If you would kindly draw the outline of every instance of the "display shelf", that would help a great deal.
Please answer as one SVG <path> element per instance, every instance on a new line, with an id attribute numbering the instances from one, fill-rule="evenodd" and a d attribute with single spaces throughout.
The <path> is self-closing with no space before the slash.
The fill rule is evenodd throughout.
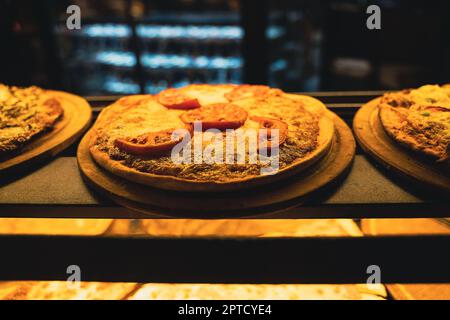
<path id="1" fill-rule="evenodd" d="M 446 249 L 450 244 L 450 236 L 338 237 L 290 238 L 189 238 L 185 237 L 167 238 L 129 235 L 118 237 L 18 236 L 0 236 L 2 248 L 2 266 L 0 270 L 0 280 L 66 280 L 68 276 L 66 272 L 68 266 L 75 264 L 81 268 L 82 281 L 178 283 L 309 284 L 346 284 L 366 283 L 371 273 L 367 271 L 369 266 L 379 265 L 382 283 L 450 283 L 450 263 Z"/>
<path id="2" fill-rule="evenodd" d="M 273 213 L 269 212 L 256 216 L 261 219 L 334 218 L 427 218 L 450 217 L 449 198 L 428 194 L 418 186 L 407 184 L 395 175 L 379 167 L 359 149 L 348 175 L 338 184 L 324 190 L 305 203 L 290 209 Z M 56 159 L 19 176 L 0 178 L 0 217 L 49 217 L 72 218 L 151 218 L 160 217 L 156 211 L 153 215 L 145 215 L 120 207 L 88 188 L 80 176 L 75 156 L 77 143 Z M 309 94 L 324 101 L 330 109 L 342 117 L 347 123 L 351 123 L 353 116 L 361 104 L 382 93 L 380 92 L 324 92 Z M 87 97 L 97 116 L 103 107 L 116 100 L 118 96 Z M 247 216 L 246 218 L 255 218 L 255 216 Z"/>
<path id="3" fill-rule="evenodd" d="M 307 238 L 275 237 L 271 238 L 155 237 L 126 233 L 100 236 L 38 236 L 0 235 L 0 245 L 3 249 L 0 280 L 67 280 L 67 266 L 77 264 L 81 268 L 83 281 L 179 283 L 211 283 L 312 284 L 365 283 L 370 275 L 367 268 L 372 265 L 380 266 L 382 283 L 450 283 L 450 263 L 447 252 L 450 242 L 450 236 L 321 237 Z M 396 177 L 374 165 L 360 150 L 348 175 L 344 180 L 313 201 L 288 211 L 259 216 L 258 219 L 336 218 L 393 218 L 438 217 L 442 218 L 450 216 L 449 198 L 424 195 L 420 188 L 414 190 Z M 76 144 L 54 160 L 15 177 L 1 177 L 0 196 L 0 217 L 126 218 L 145 219 L 157 218 L 129 211 L 94 193 L 84 183 L 76 166 Z M 317 93 L 311 94 L 327 103 L 328 107 L 349 123 L 361 104 L 380 94 L 379 92 L 356 92 L 352 93 Z M 88 97 L 96 115 L 107 105 L 119 97 Z"/>

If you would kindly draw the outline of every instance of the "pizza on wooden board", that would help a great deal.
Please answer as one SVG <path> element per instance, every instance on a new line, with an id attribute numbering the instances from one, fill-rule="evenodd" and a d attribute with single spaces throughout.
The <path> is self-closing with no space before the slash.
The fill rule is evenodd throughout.
<path id="1" fill-rule="evenodd" d="M 405 90 L 400 92 L 388 93 L 381 98 L 379 105 L 380 110 L 379 115 L 382 124 L 387 134 L 397 142 L 411 150 L 427 156 L 437 161 L 450 164 L 450 85 L 439 86 L 437 85 L 426 85 L 417 89 Z"/>
<path id="2" fill-rule="evenodd" d="M 334 125 L 325 106 L 316 99 L 305 96 L 287 94 L 280 90 L 264 86 L 222 84 L 218 85 L 197 84 L 177 89 L 168 89 L 156 95 L 137 95 L 124 97 L 102 111 L 89 135 L 90 153 L 97 164 L 116 175 L 135 182 L 164 189 L 184 191 L 215 191 L 234 190 L 266 184 L 301 171 L 316 162 L 329 150 L 334 133 Z M 244 135 L 244 140 L 234 139 L 241 132 L 257 132 L 256 144 L 257 156 L 262 149 L 267 158 L 255 156 L 251 152 L 250 143 L 256 141 Z M 174 161 L 173 150 L 185 142 L 188 152 L 183 154 L 191 161 Z M 263 172 L 271 163 L 266 160 L 277 154 L 277 170 L 268 174 Z M 195 145 L 200 140 L 201 148 L 195 150 Z M 265 135 L 262 139 L 258 134 L 264 131 Z M 217 141 L 224 143 L 217 149 Z M 184 140 L 188 136 L 193 139 Z"/>
<path id="3" fill-rule="evenodd" d="M 26 88 L 10 87 L 0 84 L 0 158 L 4 156 L 8 156 L 19 150 L 34 138 L 52 129 L 57 122 L 63 117 L 63 109 L 59 100 L 49 92 L 35 86 Z"/>

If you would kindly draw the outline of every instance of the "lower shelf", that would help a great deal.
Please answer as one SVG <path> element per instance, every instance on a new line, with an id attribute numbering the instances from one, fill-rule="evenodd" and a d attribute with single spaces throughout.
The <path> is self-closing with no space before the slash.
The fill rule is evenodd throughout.
<path id="1" fill-rule="evenodd" d="M 337 284 L 366 283 L 371 275 L 378 269 L 381 283 L 450 283 L 450 260 L 448 256 L 450 237 L 444 236 L 341 237 L 287 238 L 155 238 L 144 236 L 111 237 L 27 236 L 0 236 L 0 245 L 2 249 L 2 265 L 0 269 L 0 280 L 64 280 L 68 279 L 67 267 L 74 264 L 80 267 L 83 281 L 159 283 L 234 283 L 259 284 Z"/>

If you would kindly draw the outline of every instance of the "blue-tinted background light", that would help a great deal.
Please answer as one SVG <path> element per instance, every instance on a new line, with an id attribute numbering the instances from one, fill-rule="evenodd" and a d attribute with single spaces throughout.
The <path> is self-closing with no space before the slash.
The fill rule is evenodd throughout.
<path id="1" fill-rule="evenodd" d="M 284 70 L 286 69 L 288 65 L 287 66 L 287 61 L 283 59 L 278 59 L 271 64 L 270 69 L 273 72 Z"/>
<path id="2" fill-rule="evenodd" d="M 103 52 L 99 52 L 96 56 L 96 60 L 101 63 L 115 66 L 120 67 L 132 67 L 136 65 L 136 59 L 134 54 L 130 52 L 119 52 L 109 51 L 105 51 Z"/>
<path id="3" fill-rule="evenodd" d="M 282 27 L 276 26 L 271 26 L 266 29 L 266 34 L 267 38 L 271 39 L 275 39 L 280 37 L 284 35 L 284 30 Z"/>
<path id="4" fill-rule="evenodd" d="M 148 71 L 155 70 L 154 74 L 150 72 L 146 73 L 145 93 L 155 94 L 169 87 L 182 87 L 192 83 L 206 82 L 211 83 L 241 83 L 243 60 L 240 56 L 239 49 L 235 44 L 241 42 L 245 32 L 240 26 L 196 25 L 156 25 L 143 23 L 137 25 L 136 31 L 142 43 L 141 65 Z M 114 70 L 104 71 L 109 74 L 102 81 L 101 87 L 104 91 L 119 94 L 139 94 L 140 86 L 129 72 L 137 63 L 136 57 L 134 52 L 129 51 L 127 44 L 132 35 L 132 30 L 127 24 L 113 23 L 98 23 L 83 26 L 79 33 L 72 33 L 76 36 L 80 36 L 87 40 L 91 40 L 80 59 L 89 63 L 96 62 L 102 65 L 114 67 Z M 279 37 L 284 33 L 284 29 L 272 26 L 267 29 L 267 37 L 271 39 Z M 212 40 L 207 46 L 210 55 L 200 54 L 197 48 L 203 46 L 202 42 Z M 215 49 L 221 46 L 225 42 L 233 44 L 224 51 Z M 286 68 L 284 64 L 276 63 L 271 67 L 275 69 Z"/>
<path id="5" fill-rule="evenodd" d="M 118 80 L 112 77 L 108 79 L 107 79 L 104 85 L 104 88 L 109 92 L 117 93 L 118 94 L 138 94 L 140 91 L 139 85 L 135 83 L 131 80 L 127 81 Z"/>
<path id="6" fill-rule="evenodd" d="M 196 26 L 188 25 L 190 26 L 164 25 L 139 25 L 137 28 L 137 34 L 143 38 L 153 38 L 172 39 L 176 38 L 195 39 L 233 39 L 238 40 L 243 37 L 243 32 L 241 27 L 237 26 Z"/>
<path id="7" fill-rule="evenodd" d="M 150 69 L 171 68 L 213 69 L 238 69 L 242 67 L 242 58 L 238 57 L 202 56 L 193 57 L 188 55 L 162 54 L 142 54 L 141 61 L 143 66 Z M 105 51 L 96 54 L 95 60 L 103 64 L 119 67 L 132 67 L 136 65 L 136 60 L 134 55 L 130 52 Z"/>
<path id="8" fill-rule="evenodd" d="M 199 26 L 189 25 L 185 26 L 175 25 L 143 25 L 141 24 L 137 26 L 137 35 L 144 39 L 187 39 L 200 40 L 215 39 L 242 40 L 244 32 L 240 26 L 221 26 L 205 25 Z M 98 38 L 102 37 L 107 38 L 125 38 L 131 36 L 131 29 L 128 25 L 122 24 L 93 24 L 82 27 L 82 34 L 91 37 Z M 270 26 L 267 30 L 266 34 L 269 39 L 278 38 L 284 34 L 284 29 L 277 26 Z"/>
<path id="9" fill-rule="evenodd" d="M 116 24 L 94 24 L 83 27 L 83 33 L 89 37 L 101 37 L 122 38 L 129 37 L 131 34 L 131 30 L 128 25 Z"/>

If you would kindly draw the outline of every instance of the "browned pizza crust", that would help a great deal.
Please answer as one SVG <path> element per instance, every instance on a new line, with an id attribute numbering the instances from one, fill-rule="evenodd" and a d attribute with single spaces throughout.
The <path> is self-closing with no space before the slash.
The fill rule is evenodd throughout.
<path id="1" fill-rule="evenodd" d="M 157 99 L 149 95 L 127 97 L 104 109 L 90 133 L 90 152 L 96 162 L 102 167 L 115 174 L 128 180 L 164 189 L 188 191 L 211 191 L 234 190 L 266 184 L 297 173 L 307 168 L 314 163 L 328 151 L 334 134 L 334 127 L 325 106 L 314 98 L 292 95 L 262 97 L 239 100 L 238 105 L 253 115 L 283 118 L 289 125 L 289 133 L 287 141 L 280 147 L 280 169 L 275 175 L 260 175 L 261 165 L 247 164 L 174 164 L 169 156 L 160 156 L 147 159 L 127 154 L 115 147 L 111 140 L 125 134 L 129 128 L 132 136 L 140 132 L 142 122 L 148 118 L 157 131 L 182 124 L 178 116 L 185 111 L 177 110 L 169 110 L 158 104 Z M 194 90 L 203 89 L 199 100 L 211 102 L 222 100 L 224 92 L 233 88 L 225 85 L 216 90 L 214 86 L 196 85 Z M 250 127 L 255 124 L 248 120 L 243 127 Z"/>
<path id="2" fill-rule="evenodd" d="M 418 89 L 386 94 L 380 101 L 379 108 L 380 109 L 379 116 L 382 124 L 385 130 L 390 137 L 402 145 L 409 149 L 427 156 L 441 162 L 450 162 L 449 158 L 450 152 L 450 90 L 444 87 L 434 86 L 425 86 Z"/>
<path id="3" fill-rule="evenodd" d="M 53 128 L 55 124 L 63 115 L 63 109 L 59 100 L 49 92 L 36 87 L 23 88 L 11 87 L 0 85 L 0 157 L 7 155 L 19 149 L 35 137 Z"/>
<path id="4" fill-rule="evenodd" d="M 411 129 L 406 122 L 406 115 L 401 111 L 388 106 L 381 106 L 379 115 L 382 123 L 389 136 L 404 146 L 417 152 L 421 152 L 432 157 L 437 160 L 442 157 L 446 150 L 443 148 L 436 148 L 436 146 L 429 145 L 427 142 L 421 141 L 420 137 L 416 134 L 411 134 L 409 133 Z M 426 137 L 422 138 L 426 140 Z"/>

